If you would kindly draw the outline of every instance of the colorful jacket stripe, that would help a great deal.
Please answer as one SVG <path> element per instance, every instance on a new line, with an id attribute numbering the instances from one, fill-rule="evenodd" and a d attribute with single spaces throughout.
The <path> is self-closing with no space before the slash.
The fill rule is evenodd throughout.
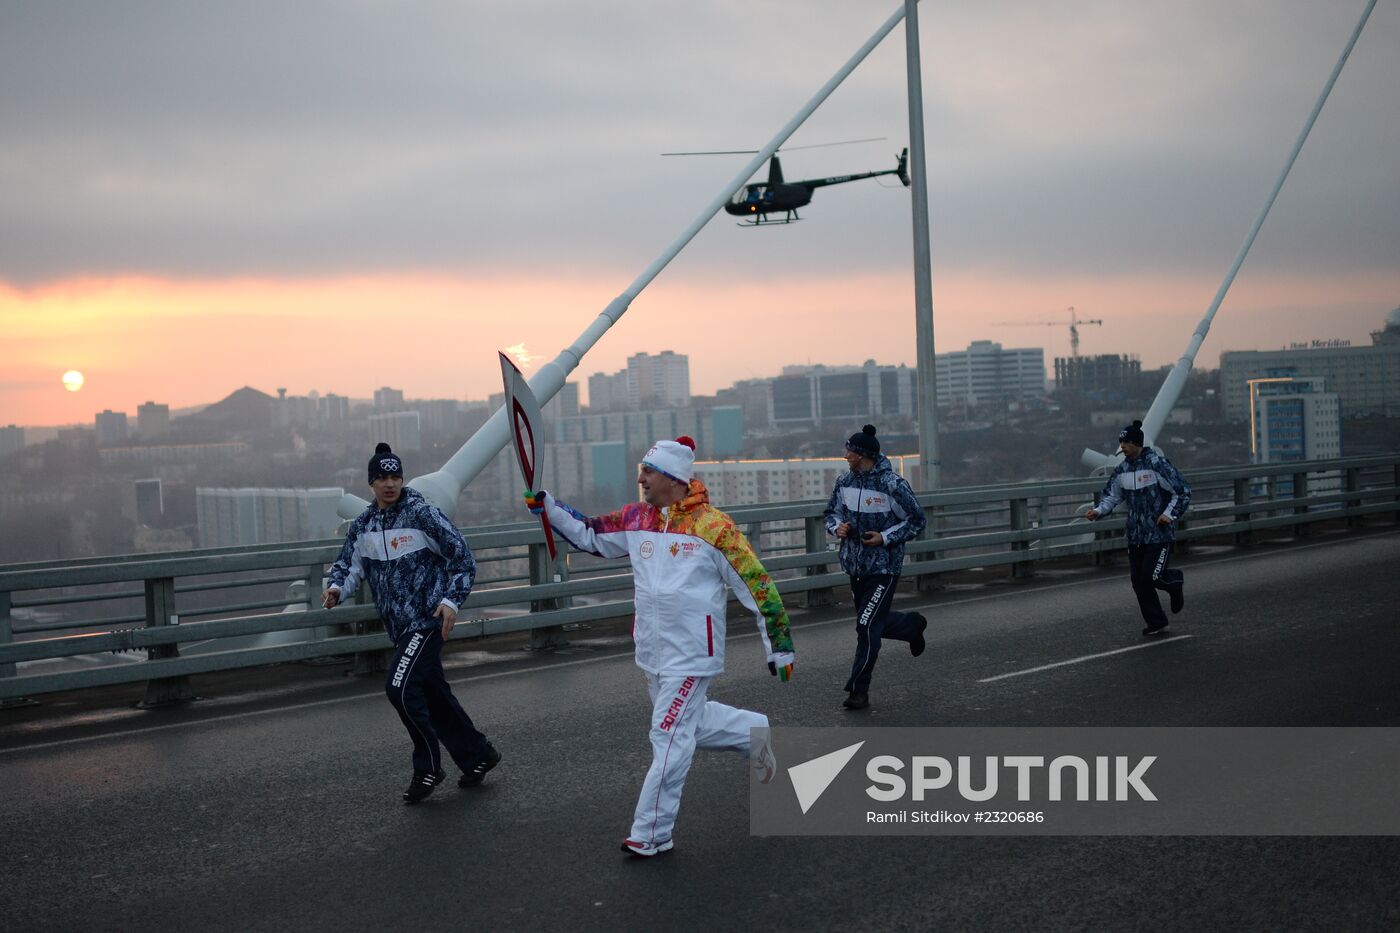
<path id="1" fill-rule="evenodd" d="M 883 454 L 877 454 L 874 467 L 867 472 L 848 471 L 838 478 L 824 514 L 827 532 L 834 536 L 838 525 L 849 521 L 853 532 L 841 541 L 839 553 L 842 568 L 849 576 L 899 575 L 902 569 L 905 543 L 921 534 L 926 525 L 925 515 L 907 481 L 897 473 Z M 885 541 L 884 547 L 867 547 L 861 543 L 861 536 L 868 531 L 880 531 Z"/>
<path id="2" fill-rule="evenodd" d="M 352 522 L 340 554 L 328 574 L 329 586 L 350 595 L 367 579 L 390 640 L 397 642 L 406 631 L 428 631 L 442 624 L 432 614 L 442 602 L 457 610 L 472 589 L 477 567 L 469 546 L 449 519 L 415 490 L 404 486 L 398 504 L 384 511 L 371 504 Z"/>
<path id="3" fill-rule="evenodd" d="M 1174 541 L 1174 522 L 1187 512 L 1191 498 L 1191 488 L 1167 458 L 1152 448 L 1146 448 L 1136 460 L 1124 459 L 1111 474 L 1095 508 L 1100 516 L 1109 515 L 1121 501 L 1126 501 L 1128 508 L 1126 530 L 1127 542 L 1133 546 L 1168 543 Z M 1156 520 L 1163 515 L 1169 517 L 1173 524 L 1159 525 Z"/>
<path id="4" fill-rule="evenodd" d="M 636 665 L 653 674 L 711 676 L 724 671 L 727 590 L 732 590 L 739 602 L 755 616 L 766 656 L 793 650 L 787 614 L 775 584 L 730 516 L 709 504 L 707 490 L 699 480 L 692 480 L 686 498 L 663 510 L 639 501 L 599 517 L 589 518 L 545 492 L 547 513 L 554 530 L 577 548 L 606 558 L 629 556 L 634 574 L 635 606 L 634 638 Z"/>

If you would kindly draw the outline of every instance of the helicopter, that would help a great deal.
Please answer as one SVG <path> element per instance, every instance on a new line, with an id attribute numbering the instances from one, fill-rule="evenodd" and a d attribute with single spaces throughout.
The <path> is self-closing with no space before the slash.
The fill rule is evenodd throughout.
<path id="1" fill-rule="evenodd" d="M 797 209 L 806 206 L 811 200 L 816 188 L 887 175 L 895 175 L 906 188 L 911 184 L 907 169 L 908 148 L 897 155 L 897 166 L 892 169 L 797 181 L 785 181 L 780 161 L 776 153 L 770 158 L 768 180 L 764 182 L 749 183 L 736 193 L 723 207 L 728 214 L 745 218 L 739 226 L 760 226 L 789 223 L 801 219 L 797 214 Z M 732 150 L 719 152 L 686 152 L 662 153 L 667 156 L 683 155 L 751 154 L 758 150 Z M 793 148 L 816 148 L 814 145 Z M 832 143 L 823 145 L 841 145 L 845 143 Z"/>

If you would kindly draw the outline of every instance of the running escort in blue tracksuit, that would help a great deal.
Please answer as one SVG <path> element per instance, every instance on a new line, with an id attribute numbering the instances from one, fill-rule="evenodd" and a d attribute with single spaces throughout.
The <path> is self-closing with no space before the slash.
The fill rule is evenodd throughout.
<path id="1" fill-rule="evenodd" d="M 1162 634 L 1169 624 L 1155 590 L 1161 589 L 1169 594 L 1172 614 L 1179 613 L 1184 605 L 1184 573 L 1168 567 L 1174 536 L 1174 523 L 1186 513 L 1191 497 L 1190 486 L 1163 454 L 1144 445 L 1141 421 L 1135 421 L 1120 432 L 1119 439 L 1124 458 L 1111 475 L 1097 503 L 1085 516 L 1092 521 L 1110 514 L 1120 502 L 1127 502 L 1126 532 L 1130 566 L 1130 577 L 1146 626 L 1142 634 L 1149 637 Z"/>
<path id="2" fill-rule="evenodd" d="M 330 570 L 322 605 L 330 609 L 367 580 L 387 633 L 396 648 L 386 676 L 386 694 L 403 721 L 413 743 L 413 778 L 403 796 L 405 803 L 418 803 L 446 778 L 439 746 L 439 739 L 463 772 L 458 786 L 478 785 L 501 757 L 458 703 L 442 671 L 441 651 L 475 579 L 476 565 L 469 547 L 448 518 L 417 491 L 403 486 L 402 463 L 387 444 L 380 443 L 369 465 L 369 477 L 376 501 L 352 522 L 338 558 Z"/>
<path id="3" fill-rule="evenodd" d="M 861 432 L 851 436 L 846 445 L 846 457 L 850 470 L 838 478 L 824 514 L 827 532 L 840 540 L 840 565 L 850 577 L 856 612 L 857 647 L 851 673 L 844 687 L 849 695 L 842 705 L 849 710 L 868 707 L 868 691 L 882 637 L 908 642 L 915 658 L 924 652 L 927 621 L 921 613 L 892 611 L 890 607 L 902 568 L 905 542 L 917 537 L 927 525 L 924 513 L 907 481 L 894 471 L 888 459 L 880 453 L 875 426 L 865 425 Z"/>

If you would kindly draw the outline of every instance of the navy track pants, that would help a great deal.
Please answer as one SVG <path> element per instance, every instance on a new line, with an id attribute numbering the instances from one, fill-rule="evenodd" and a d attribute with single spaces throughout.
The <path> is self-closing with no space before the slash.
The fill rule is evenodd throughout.
<path id="1" fill-rule="evenodd" d="M 440 656 L 444 644 L 440 628 L 431 630 L 406 632 L 399 638 L 386 678 L 386 694 L 402 720 L 413 742 L 413 766 L 416 771 L 436 772 L 442 770 L 440 744 L 446 747 L 453 760 L 465 771 L 474 766 L 485 752 L 486 740 L 457 701 L 445 677 Z"/>
<path id="2" fill-rule="evenodd" d="M 1160 628 L 1169 624 L 1156 590 L 1168 591 L 1184 582 L 1183 571 L 1168 568 L 1172 544 L 1167 542 L 1158 544 L 1129 545 L 1130 580 L 1144 620 L 1149 628 Z"/>
<path id="3" fill-rule="evenodd" d="M 868 693 L 872 673 L 881 648 L 881 639 L 892 639 L 909 643 L 919 631 L 919 620 L 915 613 L 892 611 L 890 607 L 899 577 L 895 575 L 869 575 L 850 578 L 857 616 L 856 624 L 857 646 L 851 674 L 844 688 L 849 692 Z"/>

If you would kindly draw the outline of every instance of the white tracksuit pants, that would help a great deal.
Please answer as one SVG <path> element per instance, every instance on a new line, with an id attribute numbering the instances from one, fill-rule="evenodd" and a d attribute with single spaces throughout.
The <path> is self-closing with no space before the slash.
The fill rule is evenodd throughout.
<path id="1" fill-rule="evenodd" d="M 737 751 L 747 758 L 749 754 L 751 728 L 766 728 L 770 722 L 764 714 L 735 708 L 705 699 L 712 677 L 645 673 L 653 708 L 650 729 L 653 758 L 639 797 L 629 839 L 655 845 L 671 839 L 685 781 L 696 747 Z"/>

